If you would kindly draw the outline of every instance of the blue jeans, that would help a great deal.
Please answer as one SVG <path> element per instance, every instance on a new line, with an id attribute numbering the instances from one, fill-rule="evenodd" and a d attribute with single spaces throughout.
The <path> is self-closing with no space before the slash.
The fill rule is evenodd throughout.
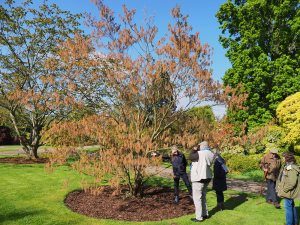
<path id="1" fill-rule="evenodd" d="M 190 195 L 192 195 L 192 188 L 190 182 L 186 173 L 184 173 L 179 175 L 174 178 L 174 194 L 175 196 L 179 196 L 179 181 L 181 177 L 184 182 L 187 188 Z"/>
<path id="2" fill-rule="evenodd" d="M 286 220 L 286 225 L 298 225 L 299 220 L 298 219 L 298 215 L 297 210 L 295 206 L 294 200 L 293 199 L 289 199 L 285 198 L 284 201 L 285 212 Z"/>

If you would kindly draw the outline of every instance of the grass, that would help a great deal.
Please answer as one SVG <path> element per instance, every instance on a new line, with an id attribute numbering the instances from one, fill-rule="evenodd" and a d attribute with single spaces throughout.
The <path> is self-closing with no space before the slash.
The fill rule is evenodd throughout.
<path id="1" fill-rule="evenodd" d="M 228 175 L 229 178 L 244 180 L 249 180 L 258 182 L 262 182 L 264 181 L 263 172 L 260 170 L 251 170 L 253 171 L 243 172 L 245 173 L 234 172 L 230 172 Z"/>
<path id="2" fill-rule="evenodd" d="M 3 145 L 5 146 L 0 146 L 0 152 L 4 152 L 15 151 L 22 149 L 20 145 Z"/>
<path id="3" fill-rule="evenodd" d="M 22 146 L 20 145 L 2 145 L 4 146 L 0 146 L 0 153 L 3 152 L 8 152 L 12 151 L 11 152 L 15 151 L 22 150 Z M 95 145 L 91 146 L 89 146 L 79 147 L 80 150 L 83 150 L 89 152 L 94 152 L 98 150 L 99 150 L 99 146 Z M 53 148 L 50 146 L 42 146 L 38 149 L 40 150 L 44 150 Z"/>
<path id="4" fill-rule="evenodd" d="M 67 193 L 73 190 L 81 187 L 80 183 L 82 176 L 72 170 L 68 167 L 60 167 L 52 173 L 45 172 L 43 165 L 22 165 L 0 164 L 0 172 L 1 176 L 0 189 L 0 224 L 9 225 L 41 225 L 66 225 L 64 224 L 75 225 L 120 225 L 124 224 L 133 225 L 186 225 L 191 224 L 190 219 L 195 215 L 189 215 L 174 219 L 154 222 L 129 222 L 109 220 L 102 220 L 90 218 L 78 214 L 71 211 L 64 205 L 63 201 Z M 225 192 L 225 199 L 228 210 L 217 212 L 213 209 L 215 205 L 216 201 L 215 193 L 211 191 L 208 194 L 208 206 L 212 217 L 202 224 L 222 224 L 234 225 L 241 224 L 245 225 L 262 224 L 266 225 L 270 224 L 283 224 L 284 220 L 284 211 L 275 209 L 270 205 L 266 204 L 264 199 L 259 196 L 245 194 L 232 191 Z M 172 185 L 172 181 L 159 178 L 154 178 L 149 182 L 161 185 Z"/>

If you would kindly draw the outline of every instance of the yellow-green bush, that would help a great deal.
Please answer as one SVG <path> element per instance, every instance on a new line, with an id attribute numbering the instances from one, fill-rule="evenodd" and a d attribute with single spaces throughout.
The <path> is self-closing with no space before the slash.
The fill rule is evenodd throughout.
<path id="1" fill-rule="evenodd" d="M 276 111 L 277 117 L 281 125 L 286 131 L 287 133 L 284 139 L 285 142 L 291 145 L 295 146 L 300 145 L 300 92 L 298 92 L 288 97 L 282 102 L 279 104 Z M 297 148 L 294 149 L 297 150 Z"/>

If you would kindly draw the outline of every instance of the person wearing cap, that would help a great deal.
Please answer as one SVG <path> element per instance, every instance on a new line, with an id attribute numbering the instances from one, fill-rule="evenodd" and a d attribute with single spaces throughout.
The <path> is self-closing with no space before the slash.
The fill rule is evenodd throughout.
<path id="1" fill-rule="evenodd" d="M 299 179 L 300 169 L 298 165 L 296 164 L 296 160 L 292 152 L 288 152 L 283 155 L 285 163 L 285 164 L 281 171 L 280 172 L 277 183 L 276 189 L 280 197 L 284 198 L 284 202 L 286 221 L 286 225 L 295 225 L 299 224 L 299 221 L 297 209 L 295 205 L 294 199 L 300 199 L 300 188 Z"/>
<path id="2" fill-rule="evenodd" d="M 178 146 L 172 146 L 171 149 L 171 160 L 173 171 L 174 186 L 174 190 L 175 200 L 174 201 L 177 205 L 179 202 L 179 182 L 181 177 L 183 180 L 188 190 L 190 196 L 191 198 L 192 192 L 192 188 L 186 172 L 187 161 L 183 153 L 181 153 L 177 147 Z"/>
<path id="3" fill-rule="evenodd" d="M 278 197 L 275 189 L 276 185 L 276 181 L 278 177 L 280 171 L 281 165 L 281 160 L 279 155 L 278 154 L 278 149 L 274 146 L 272 146 L 267 154 L 262 158 L 260 166 L 261 168 L 264 172 L 264 176 L 267 183 L 267 189 L 266 202 L 270 204 L 272 204 L 278 209 L 280 208 L 280 204 L 278 202 Z"/>
<path id="4" fill-rule="evenodd" d="M 193 150 L 189 157 L 192 162 L 191 171 L 191 178 L 193 193 L 193 202 L 194 200 L 196 218 L 190 219 L 194 222 L 200 222 L 209 217 L 208 212 L 206 204 L 206 197 L 207 187 L 212 178 L 212 172 L 211 167 L 213 163 L 214 158 L 214 154 L 211 152 L 207 141 L 204 141 L 199 144 L 199 151 Z"/>

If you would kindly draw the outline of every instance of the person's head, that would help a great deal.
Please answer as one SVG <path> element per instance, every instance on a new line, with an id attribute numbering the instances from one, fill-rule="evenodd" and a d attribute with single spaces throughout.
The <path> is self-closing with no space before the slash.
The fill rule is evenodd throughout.
<path id="1" fill-rule="evenodd" d="M 210 149 L 207 141 L 202 141 L 204 142 L 199 143 L 199 146 L 198 144 L 200 151 L 205 150 L 209 150 Z"/>
<path id="2" fill-rule="evenodd" d="M 270 153 L 277 155 L 278 153 L 279 152 L 277 147 L 273 147 L 270 149 Z"/>
<path id="3" fill-rule="evenodd" d="M 176 145 L 175 145 L 171 147 L 171 154 L 173 155 L 177 155 L 179 150 Z"/>
<path id="4" fill-rule="evenodd" d="M 293 153 L 291 152 L 285 152 L 283 155 L 284 159 L 287 164 L 292 163 L 296 163 L 296 160 Z"/>
<path id="5" fill-rule="evenodd" d="M 199 151 L 198 146 L 195 146 L 191 149 L 194 151 L 198 151 L 198 149 Z"/>

